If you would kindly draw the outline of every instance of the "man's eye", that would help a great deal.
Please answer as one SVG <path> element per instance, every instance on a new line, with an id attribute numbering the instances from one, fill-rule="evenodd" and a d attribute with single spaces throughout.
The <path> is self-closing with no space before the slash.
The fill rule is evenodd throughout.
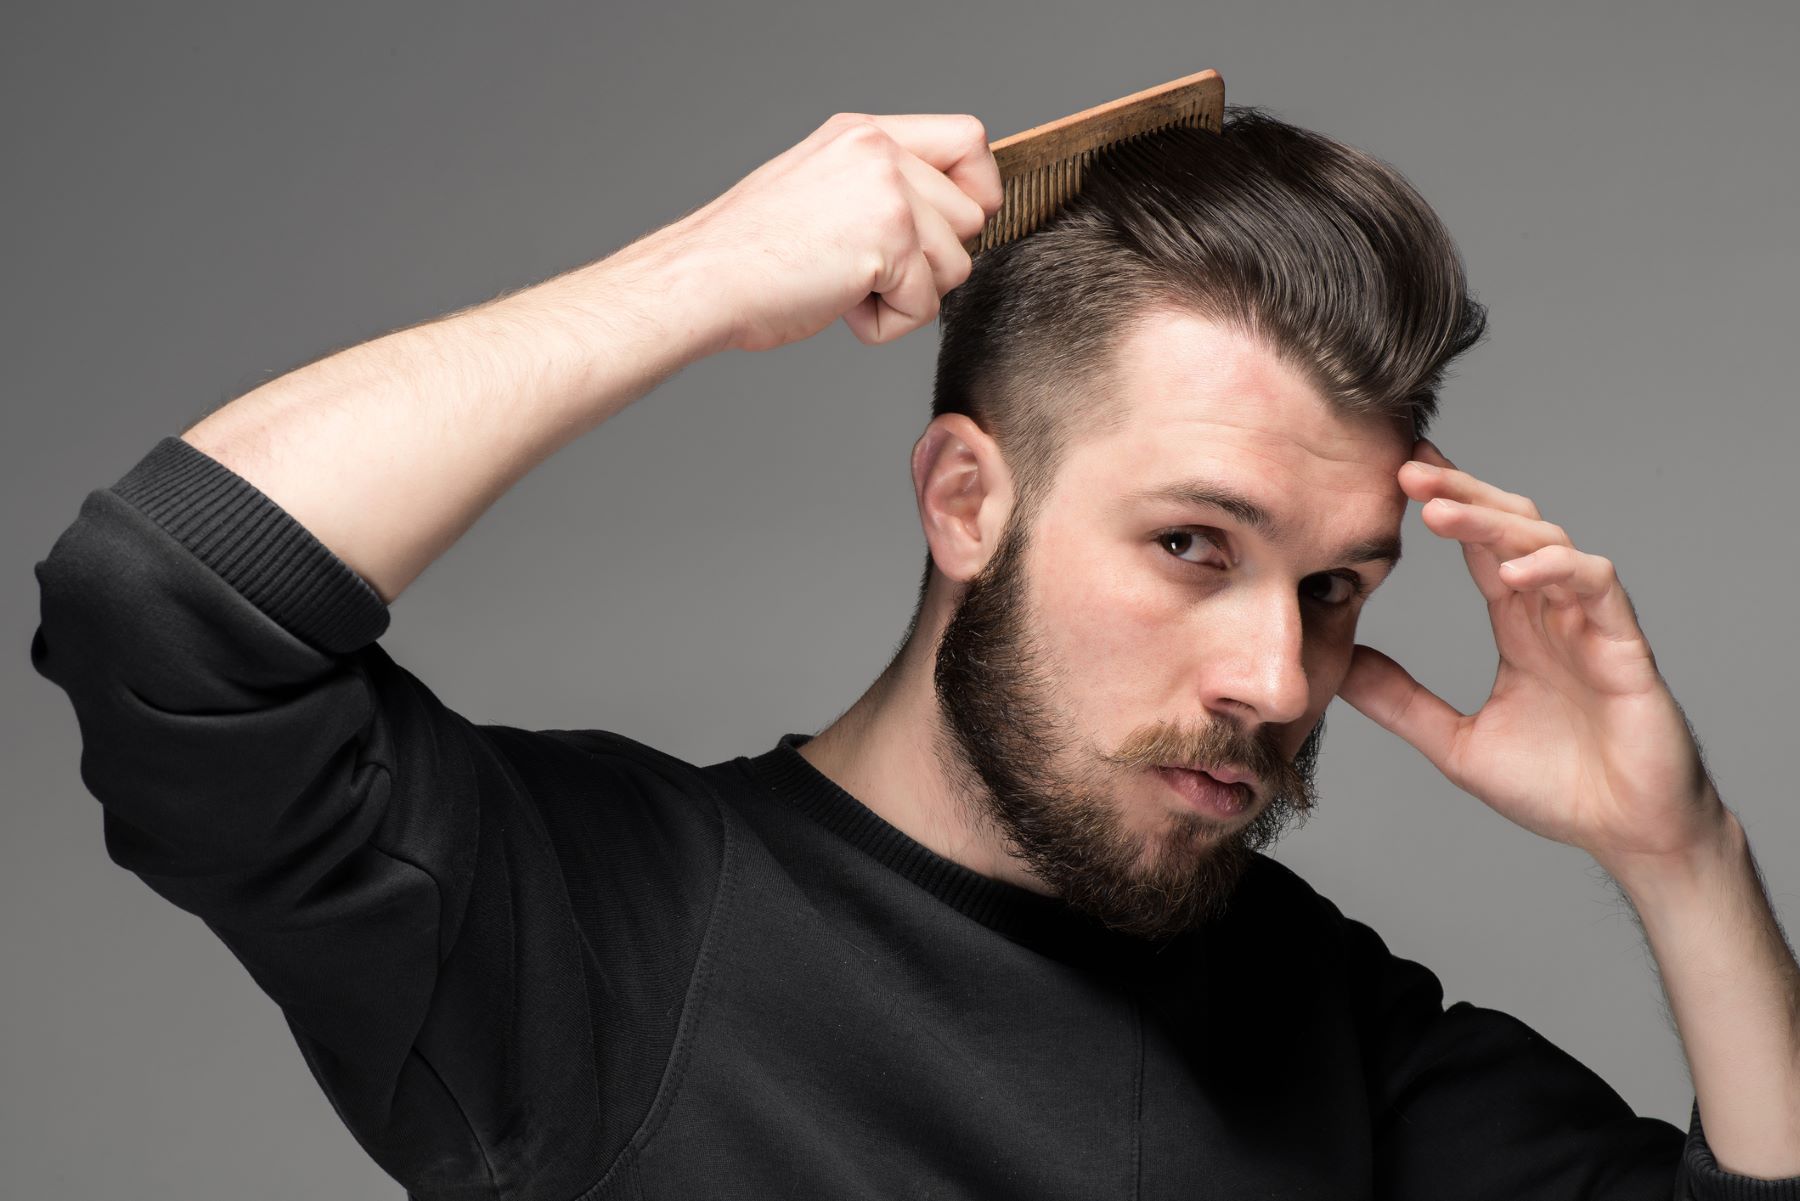
<path id="1" fill-rule="evenodd" d="M 1158 542 L 1167 549 L 1175 547 L 1194 547 L 1203 551 L 1209 547 L 1215 550 L 1222 550 L 1214 539 L 1197 535 L 1193 530 L 1167 530 L 1158 535 Z M 1186 558 L 1178 549 L 1171 549 L 1171 554 L 1182 561 L 1198 565 L 1206 565 L 1195 559 Z"/>
<path id="2" fill-rule="evenodd" d="M 1361 578 L 1355 575 L 1331 574 L 1311 578 L 1341 585 L 1334 598 L 1328 600 L 1322 597 L 1316 597 L 1323 603 L 1332 607 L 1347 605 L 1365 593 Z"/>
<path id="3" fill-rule="evenodd" d="M 1203 554 L 1209 548 L 1223 553 L 1223 546 L 1205 530 L 1173 529 L 1158 533 L 1157 541 L 1174 557 L 1194 567 L 1222 570 L 1226 565 L 1189 557 L 1186 552 L 1193 551 Z M 1309 577 L 1307 584 L 1323 580 L 1327 585 L 1324 595 L 1312 595 L 1311 599 L 1327 607 L 1342 607 L 1367 594 L 1362 578 L 1354 573 L 1333 573 Z"/>

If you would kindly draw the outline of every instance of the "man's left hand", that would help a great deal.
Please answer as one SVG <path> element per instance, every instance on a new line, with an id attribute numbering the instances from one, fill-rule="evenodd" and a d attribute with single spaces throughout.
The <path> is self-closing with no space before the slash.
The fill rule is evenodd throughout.
<path id="1" fill-rule="evenodd" d="M 1665 863 L 1708 851 L 1725 836 L 1728 816 L 1704 768 L 1692 731 L 1661 675 L 1611 561 L 1575 548 L 1564 528 L 1543 520 L 1533 502 L 1459 471 L 1429 440 L 1420 438 L 1396 478 L 1408 496 L 1419 501 L 1427 529 L 1460 543 L 1470 575 L 1487 603 L 1500 662 L 1492 692 L 1477 713 L 1464 716 L 1383 653 L 1359 643 L 1338 695 L 1369 718 L 1413 745 L 1452 782 L 1532 833 L 1585 849 L 1605 868 Z"/>

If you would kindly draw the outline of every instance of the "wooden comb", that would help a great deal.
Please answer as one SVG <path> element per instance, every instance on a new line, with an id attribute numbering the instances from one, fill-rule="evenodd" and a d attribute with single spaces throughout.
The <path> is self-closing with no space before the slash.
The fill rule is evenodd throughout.
<path id="1" fill-rule="evenodd" d="M 1224 82 L 1216 70 L 1208 69 L 1164 83 L 1007 137 L 990 144 L 1003 184 L 1003 205 L 976 236 L 962 243 L 971 256 L 1028 234 L 1045 222 L 1079 191 L 1087 164 L 1105 148 L 1169 127 L 1184 126 L 1221 131 L 1224 105 Z"/>

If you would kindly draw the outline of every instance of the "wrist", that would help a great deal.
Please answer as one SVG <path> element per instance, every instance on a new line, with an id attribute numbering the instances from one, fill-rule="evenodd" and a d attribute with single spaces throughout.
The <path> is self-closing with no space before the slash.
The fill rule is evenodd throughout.
<path id="1" fill-rule="evenodd" d="M 551 403 L 583 430 L 603 421 L 692 362 L 729 347 L 730 332 L 705 297 L 703 266 L 656 231 L 603 259 L 580 266 L 456 316 L 508 332 L 503 340 L 532 365 L 537 391 L 554 394 Z"/>
<path id="2" fill-rule="evenodd" d="M 628 303 L 634 312 L 664 333 L 676 358 L 685 364 L 731 348 L 735 317 L 718 282 L 722 276 L 713 244 L 698 224 L 698 211 L 644 235 L 613 254 L 581 270 L 592 273 L 599 292 L 615 303 Z"/>
<path id="3" fill-rule="evenodd" d="M 1747 835 L 1735 814 L 1721 804 L 1715 835 L 1683 852 L 1629 859 L 1601 860 L 1601 865 L 1640 911 L 1668 904 L 1686 904 L 1701 891 L 1711 888 L 1720 879 L 1732 874 L 1748 855 Z"/>
<path id="4" fill-rule="evenodd" d="M 618 362 L 624 354 L 653 364 L 657 378 L 729 347 L 731 332 L 727 315 L 707 288 L 708 274 L 701 255 L 679 235 L 679 223 L 648 233 L 606 257 L 572 269 L 495 302 L 524 309 L 539 320 L 550 319 L 572 332 L 586 353 L 604 362 Z"/>

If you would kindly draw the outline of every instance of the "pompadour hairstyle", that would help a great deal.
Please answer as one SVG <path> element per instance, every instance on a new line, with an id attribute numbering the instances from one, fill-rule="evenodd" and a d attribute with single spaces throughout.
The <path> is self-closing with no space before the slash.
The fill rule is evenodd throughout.
<path id="1" fill-rule="evenodd" d="M 1116 427 L 1126 412 L 1108 388 L 1114 352 L 1135 319 L 1153 307 L 1178 306 L 1242 330 L 1312 382 L 1326 401 L 1347 415 L 1382 415 L 1423 437 L 1437 410 L 1437 393 L 1448 364 L 1484 336 L 1487 312 L 1467 289 L 1461 256 L 1443 223 L 1395 168 L 1368 153 L 1277 119 L 1256 106 L 1227 106 L 1220 132 L 1180 126 L 1113 147 L 1089 163 L 1080 193 L 1032 234 L 977 255 L 969 278 L 942 298 L 932 414 L 965 413 L 998 443 L 1016 483 L 1015 523 L 1031 523 L 1072 440 Z M 932 567 L 929 554 L 920 590 L 921 607 Z"/>

